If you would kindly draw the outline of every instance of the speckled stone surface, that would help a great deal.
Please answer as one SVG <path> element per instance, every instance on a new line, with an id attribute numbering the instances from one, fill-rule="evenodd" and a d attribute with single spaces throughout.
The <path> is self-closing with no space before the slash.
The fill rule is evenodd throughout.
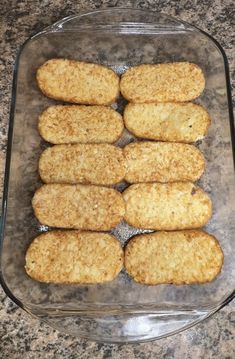
<path id="1" fill-rule="evenodd" d="M 177 335 L 150 343 L 131 345 L 115 345 L 99 344 L 74 338 L 60 333 L 31 317 L 20 309 L 7 298 L 0 288 L 0 359 L 31 358 L 64 358 L 69 359 L 76 358 L 91 359 L 112 358 L 122 359 L 141 358 L 151 359 L 160 358 L 192 359 L 201 358 L 214 358 L 223 359 L 235 358 L 235 306 L 232 302 L 210 318 L 192 328 Z M 225 50 L 229 61 L 232 86 L 233 100 L 235 92 L 235 61 L 234 57 L 235 41 L 235 8 L 233 0 L 212 0 L 157 1 L 153 0 L 137 1 L 117 1 L 85 0 L 77 1 L 51 0 L 33 1 L 1 0 L 0 13 L 0 149 L 0 174 L 2 179 L 6 142 L 6 135 L 10 104 L 13 67 L 17 51 L 20 45 L 30 36 L 61 18 L 82 11 L 115 6 L 124 6 L 157 10 L 177 17 L 196 25 L 209 33 L 217 39 Z"/>

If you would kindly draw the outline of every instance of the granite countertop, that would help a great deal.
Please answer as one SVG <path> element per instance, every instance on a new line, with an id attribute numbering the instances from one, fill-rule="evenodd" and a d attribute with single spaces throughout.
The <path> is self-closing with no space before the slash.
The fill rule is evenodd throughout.
<path id="1" fill-rule="evenodd" d="M 235 304 L 232 302 L 210 318 L 188 330 L 177 335 L 149 343 L 130 345 L 115 345 L 99 344 L 75 338 L 62 334 L 24 312 L 8 299 L 0 288 L 0 359 L 31 358 L 64 358 L 69 359 L 76 358 L 91 359 L 112 358 L 120 359 L 143 358 L 153 359 L 160 358 L 185 358 L 213 358 L 224 359 L 235 358 Z M 0 15 L 0 117 L 0 161 L 1 167 L 0 176 L 1 180 L 3 176 L 3 167 L 7 137 L 7 126 L 9 115 L 13 67 L 19 46 L 30 36 L 61 18 L 82 11 L 115 6 L 132 7 L 157 10 L 189 22 L 208 32 L 218 40 L 225 50 L 229 60 L 231 77 L 234 97 L 235 91 L 235 59 L 233 55 L 235 42 L 235 9 L 233 0 L 211 0 L 207 1 L 191 0 L 158 1 L 150 0 L 139 1 L 97 0 L 66 1 L 62 0 L 10 0 L 1 0 Z"/>

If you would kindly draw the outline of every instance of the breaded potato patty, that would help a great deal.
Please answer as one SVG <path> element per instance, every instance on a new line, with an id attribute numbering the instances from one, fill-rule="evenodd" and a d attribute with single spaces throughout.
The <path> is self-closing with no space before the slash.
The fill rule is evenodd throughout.
<path id="1" fill-rule="evenodd" d="M 73 145 L 57 145 L 47 148 L 41 155 L 39 162 L 39 173 L 42 180 L 46 183 L 63 183 L 74 184 L 78 183 L 85 184 L 110 185 L 115 184 L 123 180 L 126 171 L 125 162 L 122 149 L 109 144 L 75 144 Z"/>
<path id="2" fill-rule="evenodd" d="M 124 98 L 131 102 L 136 103 L 167 102 L 179 102 L 190 101 L 198 97 L 203 92 L 205 85 L 205 79 L 201 68 L 195 64 L 187 62 L 176 62 L 174 63 L 152 64 L 144 64 L 136 66 L 130 68 L 122 75 L 120 83 L 120 89 Z"/>
<path id="3" fill-rule="evenodd" d="M 124 179 L 130 183 L 149 182 L 163 182 L 161 183 L 180 181 L 195 181 L 201 177 L 205 167 L 205 162 L 204 157 L 200 151 L 194 146 L 188 144 L 160 142 L 134 142 L 136 143 L 131 143 L 124 148 L 124 154 L 126 161 L 126 165 L 127 171 Z"/>
<path id="4" fill-rule="evenodd" d="M 125 267 L 130 276 L 137 282 L 150 285 L 163 284 L 198 284 L 212 281 L 220 273 L 223 263 L 223 252 L 218 242 L 215 237 L 201 230 L 183 230 L 185 231 L 165 232 L 159 232 L 135 236 L 130 240 L 125 249 Z"/>
<path id="5" fill-rule="evenodd" d="M 202 106 L 191 103 L 174 103 L 142 104 L 130 104 L 125 107 L 124 114 L 124 120 L 126 128 L 137 137 L 148 139 L 173 142 L 179 142 L 190 143 L 202 139 L 207 134 L 211 121 L 208 113 Z"/>
<path id="6" fill-rule="evenodd" d="M 72 60 L 57 58 L 59 59 L 50 59 L 38 68 L 36 76 L 37 82 L 40 89 L 45 96 L 55 99 L 73 103 L 89 104 L 94 105 L 108 105 L 116 101 L 119 94 L 119 76 L 112 70 L 102 65 L 76 61 Z"/>
<path id="7" fill-rule="evenodd" d="M 54 144 L 73 143 L 112 143 L 118 140 L 121 135 L 124 128 L 123 120 L 121 115 L 110 107 L 102 106 L 63 105 L 49 106 L 39 117 L 38 128 L 40 135 L 47 141 Z"/>
<path id="8" fill-rule="evenodd" d="M 131 185 L 124 191 L 123 196 L 126 205 L 125 218 L 126 222 L 132 226 L 145 229 L 168 230 L 190 229 L 199 228 L 206 224 L 209 220 L 212 214 L 212 204 L 208 195 L 199 187 L 190 182 L 175 182 L 166 184 L 158 183 L 144 183 Z"/>
<path id="9" fill-rule="evenodd" d="M 41 187 L 35 192 L 32 203 L 36 218 L 43 224 L 53 227 L 69 228 L 100 231 L 104 230 L 105 231 L 114 228 L 123 218 L 125 211 L 125 205 L 121 194 L 117 191 L 113 189 L 91 185 L 82 185 L 54 184 L 46 184 Z"/>
<path id="10" fill-rule="evenodd" d="M 115 237 L 106 233 L 85 232 L 73 230 L 69 231 L 63 231 L 55 230 L 40 235 L 33 240 L 28 249 L 26 255 L 26 263 L 25 268 L 28 275 L 37 281 L 49 283 L 72 283 L 76 284 L 99 283 L 107 282 L 113 280 L 121 270 L 123 265 L 123 251 L 119 242 Z"/>

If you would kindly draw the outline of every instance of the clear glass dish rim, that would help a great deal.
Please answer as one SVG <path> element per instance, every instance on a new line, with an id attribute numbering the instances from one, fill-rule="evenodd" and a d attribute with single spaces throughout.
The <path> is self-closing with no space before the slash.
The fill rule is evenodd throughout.
<path id="1" fill-rule="evenodd" d="M 124 7 L 116 7 L 114 8 L 109 8 L 85 12 L 78 14 L 68 16 L 56 22 L 28 38 L 21 46 L 16 57 L 13 74 L 13 78 L 11 96 L 11 102 L 9 118 L 8 134 L 6 156 L 4 181 L 3 188 L 2 211 L 0 223 L 0 283 L 7 296 L 16 304 L 21 308 L 30 313 L 33 314 L 27 304 L 16 297 L 8 287 L 3 276 L 1 263 L 2 251 L 2 247 L 4 239 L 4 233 L 7 209 L 7 201 L 9 185 L 9 181 L 11 158 L 12 144 L 14 124 L 14 117 L 16 101 L 17 83 L 19 61 L 21 54 L 28 43 L 35 38 L 50 32 L 59 32 L 58 24 L 64 23 L 64 21 L 82 17 L 91 14 L 108 12 L 109 11 L 133 11 L 146 12 L 146 10 Z M 226 83 L 227 97 L 231 139 L 232 142 L 233 158 L 235 164 L 235 132 L 231 90 L 229 68 L 228 60 L 224 50 L 218 41 L 214 39 L 211 35 L 196 26 L 163 13 L 161 14 L 171 19 L 179 21 L 187 26 L 195 29 L 211 40 L 220 52 L 223 58 Z M 235 288 L 222 302 L 217 305 L 212 306 L 211 308 L 207 307 L 208 310 L 206 315 L 201 319 L 203 320 L 216 312 L 222 308 L 235 298 Z M 157 310 L 147 311 L 143 310 L 142 313 L 151 314 L 161 313 Z M 197 320 L 199 321 L 191 323 L 182 329 L 188 328 L 202 320 Z M 110 312 L 106 309 L 103 313 L 107 316 Z M 130 310 L 129 314 L 141 313 Z M 94 31 L 95 27 L 91 25 L 90 29 Z M 117 314 L 122 314 L 124 313 L 121 309 Z M 82 315 L 83 311 L 78 311 L 78 315 Z M 68 311 L 64 311 L 64 313 L 69 313 L 69 309 Z M 141 23 L 136 23 L 137 27 Z M 93 310 L 93 314 L 97 313 Z M 96 311 L 100 314 L 101 312 Z"/>

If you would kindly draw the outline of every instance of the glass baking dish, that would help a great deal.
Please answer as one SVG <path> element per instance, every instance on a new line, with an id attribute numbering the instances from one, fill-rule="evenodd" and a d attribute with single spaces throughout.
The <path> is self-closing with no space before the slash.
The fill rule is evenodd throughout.
<path id="1" fill-rule="evenodd" d="M 224 305 L 233 297 L 235 285 L 235 221 L 235 185 L 233 157 L 233 131 L 232 112 L 228 68 L 226 57 L 219 44 L 207 34 L 186 23 L 159 13 L 148 11 L 112 8 L 68 17 L 56 23 L 29 39 L 22 48 L 16 62 L 11 109 L 4 191 L 1 236 L 1 279 L 2 285 L 9 297 L 22 308 L 60 330 L 81 337 L 104 342 L 131 342 L 151 340 L 175 333 L 200 321 L 215 312 Z M 39 283 L 27 276 L 24 269 L 24 258 L 26 249 L 34 237 L 48 228 L 39 224 L 32 211 L 31 200 L 34 192 L 41 184 L 37 169 L 39 155 L 48 144 L 43 141 L 37 130 L 37 117 L 48 106 L 57 102 L 43 96 L 36 85 L 35 76 L 36 69 L 47 60 L 56 57 L 68 58 L 103 64 L 111 67 L 120 75 L 129 67 L 143 63 L 155 63 L 179 61 L 188 61 L 196 63 L 203 69 L 206 79 L 206 88 L 202 96 L 195 102 L 202 104 L 210 112 L 212 123 L 208 135 L 196 144 L 205 155 L 207 163 L 206 170 L 199 183 L 211 196 L 213 203 L 213 217 L 205 229 L 217 237 L 222 245 L 225 257 L 223 270 L 216 280 L 209 284 L 186 286 L 163 285 L 153 286 L 140 285 L 131 280 L 123 270 L 113 282 L 101 285 L 60 285 Z M 113 232 L 123 244 L 133 235 L 142 231 L 130 227 L 123 222 Z M 135 139 L 126 131 L 117 145 L 121 146 Z M 120 98 L 113 106 L 122 113 L 126 101 Z M 126 185 L 122 183 L 118 187 L 121 191 Z"/>

